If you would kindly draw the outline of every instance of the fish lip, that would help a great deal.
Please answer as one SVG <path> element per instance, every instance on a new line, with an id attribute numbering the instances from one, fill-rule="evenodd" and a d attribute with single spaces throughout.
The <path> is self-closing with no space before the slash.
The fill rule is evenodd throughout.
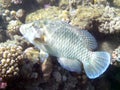
<path id="1" fill-rule="evenodd" d="M 29 23 L 27 24 L 22 24 L 19 29 L 20 32 L 23 36 L 27 34 L 26 33 L 30 32 L 28 31 L 31 27 L 33 23 Z"/>
<path id="2" fill-rule="evenodd" d="M 25 25 L 24 24 L 20 26 L 19 30 L 22 35 L 25 34 L 23 32 L 25 29 Z"/>
<path id="3" fill-rule="evenodd" d="M 22 26 L 24 25 L 21 25 L 19 29 L 20 33 L 23 32 L 21 31 L 23 27 Z"/>

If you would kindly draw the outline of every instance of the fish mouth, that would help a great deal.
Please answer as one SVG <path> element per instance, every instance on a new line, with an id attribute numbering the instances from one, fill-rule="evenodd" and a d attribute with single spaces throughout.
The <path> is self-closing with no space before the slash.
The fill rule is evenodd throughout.
<path id="1" fill-rule="evenodd" d="M 26 25 L 21 25 L 19 29 L 20 33 L 23 35 L 25 33 L 25 29 L 24 26 Z"/>
<path id="2" fill-rule="evenodd" d="M 30 23 L 21 25 L 19 30 L 23 37 L 27 39 L 29 42 L 34 43 L 34 40 L 38 40 L 42 38 L 43 32 L 40 30 L 42 30 L 38 25 L 38 23 L 37 25 L 34 21 L 33 23 Z"/>

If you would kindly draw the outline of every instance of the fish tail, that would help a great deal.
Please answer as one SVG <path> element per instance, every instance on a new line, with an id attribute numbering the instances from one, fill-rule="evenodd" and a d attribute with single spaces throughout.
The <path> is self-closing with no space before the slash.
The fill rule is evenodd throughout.
<path id="1" fill-rule="evenodd" d="M 91 52 L 89 57 L 88 56 L 87 60 L 82 61 L 83 63 L 84 68 L 85 72 L 90 79 L 93 79 L 98 77 L 105 72 L 108 67 L 110 64 L 110 54 L 106 52 Z M 88 60 L 89 59 L 89 62 Z"/>

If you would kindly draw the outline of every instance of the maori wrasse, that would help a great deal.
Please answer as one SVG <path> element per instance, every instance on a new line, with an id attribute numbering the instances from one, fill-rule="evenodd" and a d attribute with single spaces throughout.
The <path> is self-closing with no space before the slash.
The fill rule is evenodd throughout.
<path id="1" fill-rule="evenodd" d="M 97 43 L 95 39 L 88 31 L 84 30 L 79 30 L 78 28 L 74 27 L 67 23 L 59 20 L 40 20 L 27 24 L 25 24 L 20 27 L 20 31 L 23 36 L 36 47 L 41 50 L 50 55 L 55 56 L 58 58 L 58 61 L 62 67 L 70 71 L 80 73 L 81 71 L 82 63 L 85 71 L 85 72 L 89 78 L 93 79 L 98 77 L 105 72 L 108 67 L 110 64 L 110 54 L 104 51 L 100 51 L 93 52 L 94 49 L 97 48 Z"/>

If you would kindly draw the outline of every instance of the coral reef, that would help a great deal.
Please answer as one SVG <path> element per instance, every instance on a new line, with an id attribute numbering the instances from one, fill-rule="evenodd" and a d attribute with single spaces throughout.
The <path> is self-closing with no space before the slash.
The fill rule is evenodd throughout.
<path id="1" fill-rule="evenodd" d="M 119 22 L 120 18 L 120 14 L 119 16 L 120 12 L 120 10 L 118 9 L 116 9 L 112 7 L 106 6 L 103 13 L 101 17 L 98 18 L 100 25 L 98 27 L 100 32 L 107 34 L 109 33 L 113 33 L 118 32 L 116 33 L 120 32 L 120 27 L 119 26 L 120 20 Z"/>
<path id="2" fill-rule="evenodd" d="M 119 80 L 120 70 L 120 48 L 119 44 L 120 40 L 120 37 L 116 36 L 116 32 L 119 36 L 120 28 L 120 9 L 119 11 L 120 4 L 120 0 L 0 0 L 0 73 L 0 89 L 5 89 L 7 86 L 7 90 L 13 90 L 17 89 L 22 90 L 56 90 L 60 89 L 65 90 L 102 90 L 100 89 L 109 90 L 119 90 L 118 87 L 120 84 L 120 78 Z M 90 32 L 95 29 L 95 34 L 98 39 L 98 41 L 100 45 L 99 49 L 107 51 L 111 53 L 112 51 L 112 60 L 110 68 L 105 76 L 107 76 L 107 78 L 103 76 L 95 80 L 90 80 L 85 76 L 84 71 L 80 74 L 78 75 L 74 73 L 69 72 L 65 70 L 57 63 L 56 58 L 52 57 L 49 58 L 49 59 L 42 63 L 40 61 L 39 51 L 36 48 L 23 38 L 19 32 L 19 28 L 24 22 L 26 23 L 31 22 L 35 20 L 42 19 L 59 19 L 67 22 L 82 29 L 92 30 Z M 13 79 L 13 81 L 9 83 L 7 79 Z M 114 39 L 113 35 L 114 36 L 118 38 L 118 40 Z M 17 76 L 18 76 L 17 80 L 12 78 L 16 77 Z M 107 6 L 106 6 L 109 2 L 110 6 Z M 113 67 L 117 67 L 117 69 L 115 68 Z M 113 7 L 111 7 L 112 4 Z"/>
<path id="3" fill-rule="evenodd" d="M 118 0 L 113 0 L 113 4 L 118 7 L 120 7 L 120 1 Z"/>
<path id="4" fill-rule="evenodd" d="M 24 63 L 21 71 L 23 75 L 24 74 L 23 76 L 31 76 L 33 79 L 33 75 L 28 75 L 26 74 L 31 74 L 35 73 L 35 74 L 36 79 L 39 73 L 40 74 L 40 70 L 43 74 L 44 75 L 41 74 L 43 77 L 42 79 L 46 81 L 49 80 L 50 76 L 51 76 L 52 68 L 52 62 L 50 58 L 45 60 L 43 63 L 40 61 L 40 54 L 39 56 L 40 51 L 39 51 L 33 47 L 28 47 L 30 48 L 26 48 L 23 53 L 23 57 L 29 60 L 29 61 L 27 64 L 26 61 L 24 62 L 25 64 Z M 30 70 L 33 70 L 33 68 L 37 68 L 34 70 L 38 69 L 36 72 L 37 72 L 36 74 L 35 71 L 34 72 Z M 28 64 L 29 63 L 31 64 Z M 36 66 L 38 67 L 35 67 Z"/>
<path id="5" fill-rule="evenodd" d="M 112 58 L 114 62 L 116 61 L 120 62 L 120 46 L 119 46 L 113 51 L 112 56 Z"/>
<path id="6" fill-rule="evenodd" d="M 0 5 L 1 3 L 2 7 L 7 8 L 13 5 L 12 4 L 12 3 L 17 4 L 21 4 L 22 2 L 22 0 L 0 0 Z"/>
<path id="7" fill-rule="evenodd" d="M 39 60 L 39 54 L 40 52 L 36 49 L 32 47 L 28 47 L 30 48 L 26 48 L 24 52 L 24 57 L 30 60 L 35 63 L 37 63 Z"/>
<path id="8" fill-rule="evenodd" d="M 75 26 L 77 26 L 81 29 L 88 29 L 88 30 L 93 28 L 94 26 L 93 22 L 97 22 L 98 24 L 98 31 L 106 34 L 111 33 L 115 33 L 116 31 L 116 33 L 120 32 L 119 22 L 120 20 L 120 10 L 116 8 L 108 6 L 98 5 L 82 6 L 78 5 L 77 8 L 78 9 L 68 10 L 64 10 L 59 7 L 50 7 L 45 9 L 41 9 L 34 12 L 28 15 L 27 14 L 26 21 L 27 22 L 31 22 L 35 20 L 42 19 L 58 19 L 69 22 L 71 24 Z"/>
<path id="9" fill-rule="evenodd" d="M 92 21 L 96 19 L 101 16 L 103 12 L 104 6 L 98 6 L 95 5 L 91 6 L 78 6 L 78 10 L 77 8 L 76 13 L 72 18 L 70 23 L 75 26 L 77 26 L 81 29 L 88 29 L 88 31 L 91 27 L 92 29 Z M 99 12 L 98 10 L 99 8 Z"/>
<path id="10" fill-rule="evenodd" d="M 23 23 L 18 20 L 11 20 L 7 26 L 7 33 L 10 37 L 12 40 L 14 37 L 14 35 L 21 35 L 19 31 L 19 28 L 22 24 Z"/>
<path id="11" fill-rule="evenodd" d="M 0 0 L 0 5 L 1 3 L 2 7 L 6 8 L 10 6 L 11 6 L 11 0 Z"/>
<path id="12" fill-rule="evenodd" d="M 0 45 L 0 70 L 1 74 L 0 72 L 0 77 L 7 79 L 8 78 L 13 77 L 17 75 L 18 75 L 19 71 L 18 63 L 21 59 L 22 61 L 23 56 L 21 55 L 22 51 L 23 50 L 21 46 L 18 46 L 11 43 L 12 44 L 2 43 Z"/>
<path id="13" fill-rule="evenodd" d="M 5 9 L 4 11 L 3 9 L 3 14 L 2 15 L 3 19 L 7 22 L 10 22 L 12 20 L 18 20 L 22 18 L 25 14 L 25 11 L 23 9 L 13 10 Z"/>
<path id="14" fill-rule="evenodd" d="M 32 22 L 32 21 L 46 18 L 47 19 L 57 19 L 60 14 L 62 11 L 60 8 L 54 6 L 52 7 L 51 7 L 43 9 L 38 10 L 26 16 L 26 24 L 28 22 Z"/>
<path id="15" fill-rule="evenodd" d="M 51 5 L 55 5 L 59 2 L 56 0 L 36 0 L 37 3 L 41 5 L 49 4 Z"/>
<path id="16" fill-rule="evenodd" d="M 62 10 L 61 8 L 57 7 L 50 7 L 45 9 L 41 9 L 34 12 L 28 15 L 27 15 L 26 19 L 26 23 L 29 22 L 31 22 L 35 20 L 44 19 L 59 19 L 67 22 L 71 22 L 69 23 L 75 26 L 77 26 L 82 29 L 86 29 L 90 27 L 91 27 L 92 22 L 91 20 L 96 18 L 100 16 L 101 16 L 101 15 L 103 11 L 102 9 L 105 7 L 99 7 L 95 6 L 91 7 L 87 6 L 82 7 L 84 6 L 80 6 L 76 9 L 71 11 L 67 10 Z M 99 11 L 98 13 L 98 9 L 100 9 Z M 91 12 L 92 11 L 94 12 Z"/>
<path id="17" fill-rule="evenodd" d="M 21 4 L 22 2 L 22 0 L 11 0 L 12 3 L 17 4 Z"/>

